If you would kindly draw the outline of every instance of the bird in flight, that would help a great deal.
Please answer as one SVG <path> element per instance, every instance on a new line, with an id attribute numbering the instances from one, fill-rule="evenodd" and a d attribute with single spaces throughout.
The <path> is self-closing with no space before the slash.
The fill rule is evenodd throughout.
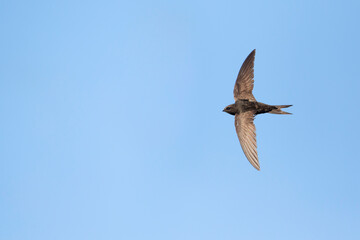
<path id="1" fill-rule="evenodd" d="M 293 105 L 268 105 L 257 101 L 253 95 L 252 92 L 254 85 L 254 72 L 255 48 L 245 60 L 241 67 L 237 77 L 233 93 L 234 95 L 235 103 L 227 106 L 223 111 L 235 116 L 235 128 L 242 148 L 245 155 L 254 168 L 260 171 L 260 167 L 257 153 L 256 130 L 254 123 L 254 119 L 256 115 L 265 113 L 280 114 L 292 114 L 281 110 L 282 108 L 286 108 Z"/>

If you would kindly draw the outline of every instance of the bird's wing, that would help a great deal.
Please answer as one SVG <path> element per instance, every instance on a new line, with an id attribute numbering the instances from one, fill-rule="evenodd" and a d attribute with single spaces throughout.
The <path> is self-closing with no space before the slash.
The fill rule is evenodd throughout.
<path id="1" fill-rule="evenodd" d="M 255 52 L 255 48 L 248 56 L 245 60 L 241 67 L 237 77 L 234 89 L 234 97 L 235 101 L 241 99 L 247 99 L 251 101 L 256 101 L 255 97 L 253 96 L 252 92 L 254 85 L 254 68 Z"/>
<path id="2" fill-rule="evenodd" d="M 235 115 L 235 125 L 237 134 L 242 148 L 245 155 L 250 163 L 258 170 L 260 170 L 260 166 L 259 164 L 257 152 L 256 133 L 256 129 L 253 121 L 255 116 L 254 112 L 250 111 L 241 113 Z"/>

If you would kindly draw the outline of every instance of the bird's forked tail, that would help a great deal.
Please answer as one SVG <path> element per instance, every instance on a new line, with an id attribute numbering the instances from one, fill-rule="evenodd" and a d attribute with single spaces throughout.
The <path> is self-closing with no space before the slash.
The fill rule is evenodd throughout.
<path id="1" fill-rule="evenodd" d="M 283 108 L 287 108 L 293 106 L 291 105 L 275 105 L 273 106 L 277 108 L 272 110 L 268 113 L 277 114 L 293 114 L 291 113 L 280 110 Z"/>

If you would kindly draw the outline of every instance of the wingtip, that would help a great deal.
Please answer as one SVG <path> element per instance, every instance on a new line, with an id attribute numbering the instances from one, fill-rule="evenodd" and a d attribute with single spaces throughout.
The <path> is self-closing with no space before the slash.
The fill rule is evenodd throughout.
<path id="1" fill-rule="evenodd" d="M 251 164 L 256 170 L 260 171 L 260 165 L 258 164 L 253 163 L 255 164 L 253 164 L 252 162 Z"/>

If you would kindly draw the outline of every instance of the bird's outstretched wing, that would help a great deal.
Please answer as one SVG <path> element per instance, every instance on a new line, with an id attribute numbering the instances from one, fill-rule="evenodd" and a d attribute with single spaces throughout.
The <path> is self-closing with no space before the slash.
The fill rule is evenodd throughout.
<path id="1" fill-rule="evenodd" d="M 253 96 L 252 92 L 254 85 L 254 68 L 255 52 L 255 48 L 248 56 L 242 65 L 238 74 L 235 85 L 234 90 L 234 97 L 235 101 L 241 99 L 247 99 L 250 101 L 256 101 L 255 97 Z"/>
<path id="2" fill-rule="evenodd" d="M 243 112 L 235 115 L 235 126 L 238 137 L 242 148 L 245 155 L 250 163 L 258 170 L 260 170 L 260 166 L 259 164 L 257 152 L 256 134 L 256 130 L 253 120 L 254 122 L 254 116 L 255 118 L 254 112 L 250 111 L 246 112 Z"/>

